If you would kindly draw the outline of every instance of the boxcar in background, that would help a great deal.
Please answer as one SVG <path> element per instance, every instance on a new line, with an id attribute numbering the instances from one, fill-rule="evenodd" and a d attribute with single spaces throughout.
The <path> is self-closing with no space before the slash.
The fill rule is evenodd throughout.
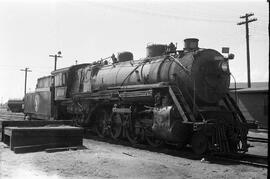
<path id="1" fill-rule="evenodd" d="M 247 84 L 243 83 L 237 83 L 237 85 L 238 89 L 236 90 L 237 98 L 236 100 L 239 107 L 243 114 L 246 118 L 247 120 L 256 121 L 257 121 L 260 128 L 268 128 L 268 97 L 269 93 L 268 84 L 267 82 L 254 82 L 250 85 L 252 86 L 251 88 L 247 88 Z M 235 92 L 232 88 L 231 92 L 231 96 L 235 99 Z"/>
<path id="2" fill-rule="evenodd" d="M 12 112 L 23 112 L 23 102 L 24 104 L 23 100 L 19 99 L 11 99 L 7 101 L 8 110 L 10 110 Z"/>

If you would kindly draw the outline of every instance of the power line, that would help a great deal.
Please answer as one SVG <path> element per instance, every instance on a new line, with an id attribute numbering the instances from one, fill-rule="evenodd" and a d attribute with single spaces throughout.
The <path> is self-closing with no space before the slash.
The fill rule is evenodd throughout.
<path id="1" fill-rule="evenodd" d="M 236 24 L 239 25 L 244 25 L 245 23 L 246 31 L 246 39 L 247 55 L 247 71 L 248 85 L 249 89 L 251 86 L 250 71 L 250 59 L 249 44 L 249 29 L 248 24 L 252 22 L 257 21 L 257 19 L 256 18 L 250 19 L 248 18 L 254 15 L 254 13 L 247 13 L 243 16 L 241 16 L 239 17 L 245 19 L 246 20 L 238 23 Z"/>
<path id="2" fill-rule="evenodd" d="M 54 65 L 54 72 L 57 68 L 57 60 L 58 58 L 62 58 L 61 53 L 61 51 L 58 51 L 58 53 L 54 55 L 49 55 L 49 57 L 54 57 L 55 62 Z"/>
<path id="3" fill-rule="evenodd" d="M 98 6 L 101 6 L 107 8 L 120 9 L 122 13 L 122 11 L 123 11 L 140 14 L 145 14 L 151 16 L 158 16 L 160 17 L 173 19 L 178 20 L 196 21 L 214 22 L 217 23 L 234 23 L 235 21 L 221 19 L 203 18 L 188 17 L 184 16 L 172 15 L 172 14 L 156 12 L 143 9 L 127 7 L 123 7 L 119 6 L 104 4 L 96 3 L 92 3 Z"/>
<path id="4" fill-rule="evenodd" d="M 30 70 L 29 69 L 27 66 L 25 69 L 21 69 L 20 71 L 24 71 L 25 73 L 25 82 L 24 95 L 26 95 L 26 91 L 27 81 L 27 73 L 29 72 L 33 72 Z"/>
<path id="5" fill-rule="evenodd" d="M 13 69 L 14 70 L 16 68 L 20 68 L 23 66 L 10 66 L 6 65 L 8 66 L 2 65 L 0 67 L 1 68 Z M 46 69 L 50 69 L 52 68 L 42 66 L 38 67 L 39 66 L 28 66 L 31 67 L 33 69 L 44 69 L 42 70 Z"/>
<path id="6" fill-rule="evenodd" d="M 251 27 L 250 30 L 250 32 L 256 35 L 257 34 L 268 35 L 268 31 L 266 30 L 261 30 L 257 28 Z"/>

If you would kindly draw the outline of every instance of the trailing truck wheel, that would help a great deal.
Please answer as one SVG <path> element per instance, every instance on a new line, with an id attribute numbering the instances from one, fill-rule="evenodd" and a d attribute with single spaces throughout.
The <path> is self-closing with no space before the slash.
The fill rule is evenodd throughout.
<path id="1" fill-rule="evenodd" d="M 109 117 L 109 116 L 106 110 L 103 109 L 103 110 L 96 111 L 98 112 L 95 114 L 96 125 L 95 123 L 95 130 L 99 137 L 103 138 L 104 137 L 105 137 L 107 129 L 107 120 Z"/>
<path id="2" fill-rule="evenodd" d="M 111 117 L 111 121 L 110 125 L 111 123 L 110 128 L 111 126 L 110 134 L 112 138 L 116 140 L 117 139 L 121 136 L 122 130 L 122 122 L 121 115 L 117 113 L 113 113 Z"/>
<path id="3" fill-rule="evenodd" d="M 208 143 L 207 138 L 205 135 L 199 133 L 195 133 L 192 137 L 191 141 L 192 149 L 195 154 L 200 155 L 206 152 L 208 147 Z"/>

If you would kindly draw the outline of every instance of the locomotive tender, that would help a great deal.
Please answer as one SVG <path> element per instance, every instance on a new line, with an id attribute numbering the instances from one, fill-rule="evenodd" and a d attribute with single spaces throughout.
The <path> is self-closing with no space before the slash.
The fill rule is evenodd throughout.
<path id="1" fill-rule="evenodd" d="M 133 54 L 129 52 L 119 53 L 117 59 L 113 54 L 111 63 L 104 59 L 93 63 L 76 65 L 54 71 L 49 76 L 38 79 L 37 87 L 35 92 L 26 94 L 25 99 L 25 114 L 31 118 L 42 119 L 59 119 L 63 118 L 73 120 L 76 124 L 93 130 L 101 137 L 110 136 L 115 139 L 122 138 L 127 138 L 132 144 L 145 141 L 154 146 L 158 146 L 165 142 L 180 147 L 187 144 L 191 144 L 193 152 L 200 154 L 207 152 L 228 153 L 246 152 L 248 150 L 247 137 L 249 125 L 235 102 L 228 93 L 230 82 L 230 74 L 228 60 L 233 58 L 232 53 L 225 57 L 216 50 L 199 48 L 197 39 L 185 39 L 185 46 L 183 50 L 178 50 L 173 43 L 168 45 L 154 44 L 147 46 L 147 57 L 137 60 L 133 60 Z"/>

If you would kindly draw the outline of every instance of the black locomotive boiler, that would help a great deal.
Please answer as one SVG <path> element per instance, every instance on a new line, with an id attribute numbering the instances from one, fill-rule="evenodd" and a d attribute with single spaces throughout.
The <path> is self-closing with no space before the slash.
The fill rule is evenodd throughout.
<path id="1" fill-rule="evenodd" d="M 228 60 L 233 58 L 232 53 L 225 57 L 218 50 L 198 48 L 198 39 L 186 39 L 184 50 L 177 50 L 176 46 L 172 43 L 168 45 L 154 44 L 147 46 L 147 57 L 137 60 L 133 60 L 133 54 L 129 52 L 123 52 L 118 54 L 117 58 L 113 55 L 110 62 L 108 58 L 93 63 L 76 65 L 66 68 L 53 71 L 51 75 L 38 80 L 37 88 L 35 93 L 27 94 L 25 98 L 25 112 L 28 116 L 42 119 L 49 118 L 58 119 L 63 118 L 73 120 L 76 124 L 96 131 L 99 136 L 103 137 L 110 136 L 115 139 L 126 138 L 133 144 L 145 141 L 154 146 L 158 146 L 165 142 L 171 144 L 179 146 L 190 144 L 195 153 L 200 154 L 207 152 L 230 153 L 244 152 L 248 151 L 247 136 L 249 125 L 236 104 L 229 94 L 230 73 Z M 41 114 L 40 110 L 45 110 L 40 101 L 45 99 L 49 112 Z M 43 83 L 46 78 L 50 83 Z M 31 106 L 26 104 L 35 104 Z"/>

